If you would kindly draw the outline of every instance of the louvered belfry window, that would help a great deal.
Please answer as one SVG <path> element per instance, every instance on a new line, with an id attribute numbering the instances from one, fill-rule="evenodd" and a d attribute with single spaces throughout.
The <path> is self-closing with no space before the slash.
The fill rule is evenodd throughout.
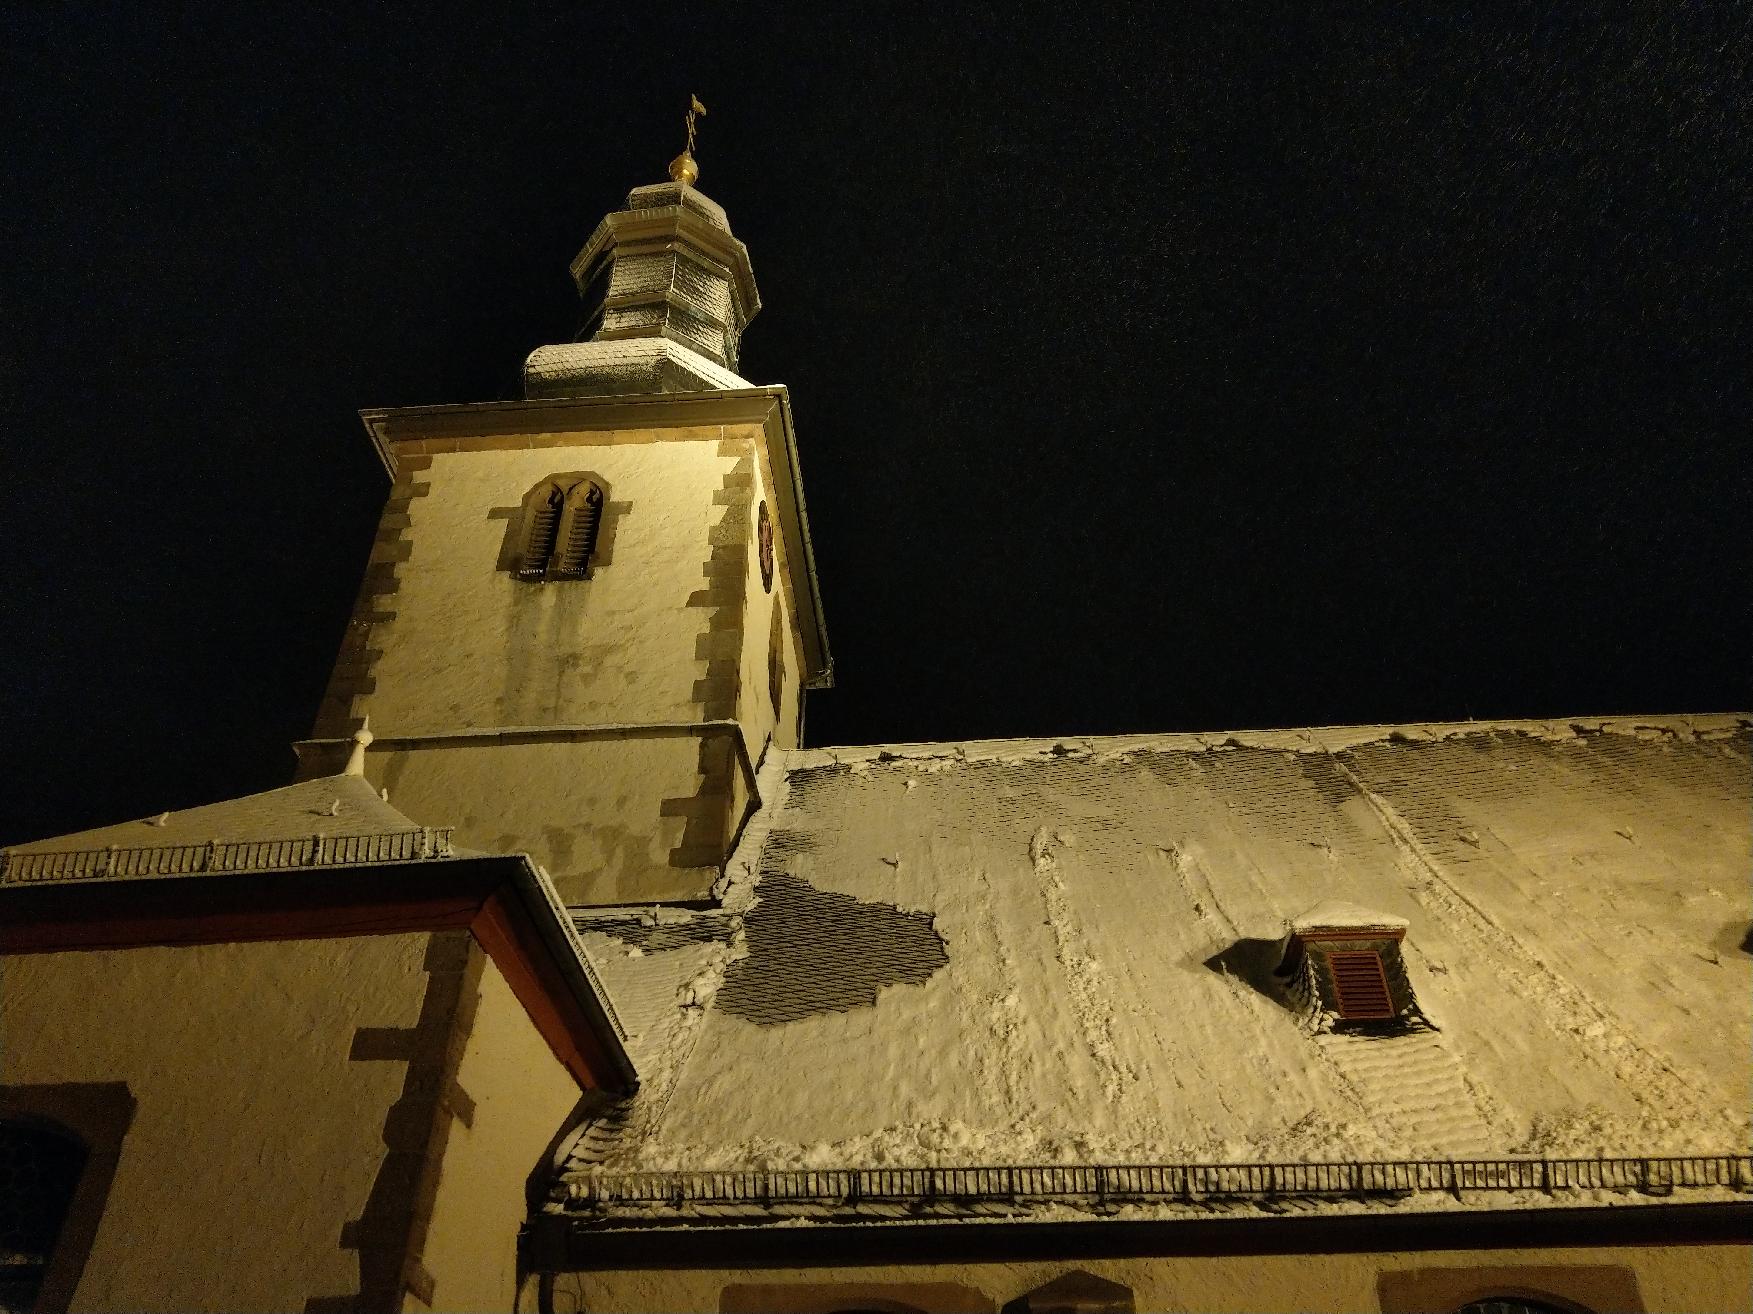
<path id="1" fill-rule="evenodd" d="M 537 581 L 585 578 L 596 549 L 605 507 L 605 493 L 601 486 L 587 477 L 557 476 L 544 481 L 526 498 L 524 529 L 517 573 L 520 578 Z"/>
<path id="2" fill-rule="evenodd" d="M 1346 1020 L 1388 1019 L 1396 1015 L 1381 957 L 1375 950 L 1357 951 L 1330 951 L 1328 957 L 1336 995 L 1337 1012 Z"/>

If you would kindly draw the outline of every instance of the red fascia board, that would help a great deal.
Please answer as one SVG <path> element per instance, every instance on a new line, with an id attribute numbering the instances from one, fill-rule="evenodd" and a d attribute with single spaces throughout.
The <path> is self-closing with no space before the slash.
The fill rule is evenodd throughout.
<path id="1" fill-rule="evenodd" d="M 576 995 L 563 981 L 552 953 L 547 950 L 524 903 L 502 888 L 489 895 L 470 925 L 477 940 L 501 970 L 510 988 L 553 1052 L 584 1089 L 618 1088 L 625 1083 L 616 1075 L 620 1066 L 604 1045 L 599 1030 L 585 1014 Z"/>
<path id="2" fill-rule="evenodd" d="M 0 890 L 0 955 L 230 942 L 341 937 L 467 927 L 486 896 L 477 863 L 462 862 L 363 869 L 302 870 L 258 875 L 95 881 Z"/>

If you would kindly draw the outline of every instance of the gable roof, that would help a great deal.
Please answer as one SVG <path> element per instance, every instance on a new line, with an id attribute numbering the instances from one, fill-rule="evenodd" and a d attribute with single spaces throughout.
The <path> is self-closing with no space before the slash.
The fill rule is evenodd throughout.
<path id="1" fill-rule="evenodd" d="M 10 846 L 7 854 L 64 853 L 107 849 L 168 848 L 213 842 L 268 841 L 325 836 L 360 836 L 416 831 L 422 828 L 384 800 L 363 776 L 341 774 L 321 777 L 238 798 Z"/>
<path id="2" fill-rule="evenodd" d="M 1748 1143 L 1753 1095 L 1753 958 L 1736 948 L 1748 924 L 1753 788 L 1746 717 L 1700 717 L 1411 726 L 1241 734 L 874 747 L 771 755 L 761 789 L 768 801 L 740 846 L 726 906 L 742 923 L 704 972 L 699 942 L 679 933 L 638 943 L 595 920 L 589 935 L 611 993 L 636 965 L 650 1034 L 662 1040 L 620 1140 L 575 1166 L 572 1185 L 625 1173 L 1001 1164 L 1278 1162 L 1737 1152 Z M 1380 924 L 1406 923 L 1406 967 L 1437 1030 L 1385 1038 L 1314 1032 L 1269 980 L 1291 919 L 1324 900 L 1360 905 Z M 650 1010 L 664 956 L 693 946 L 671 977 L 671 1008 Z"/>

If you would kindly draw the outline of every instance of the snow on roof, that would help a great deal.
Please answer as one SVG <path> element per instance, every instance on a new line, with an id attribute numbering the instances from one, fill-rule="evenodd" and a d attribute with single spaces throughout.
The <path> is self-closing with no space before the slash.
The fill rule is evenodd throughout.
<path id="1" fill-rule="evenodd" d="M 343 774 L 322 777 L 234 799 L 11 846 L 5 852 L 14 855 L 75 852 L 108 849 L 174 848 L 195 844 L 306 839 L 316 835 L 327 837 L 380 835 L 420 830 L 419 826 L 390 805 L 363 777 Z"/>
<path id="2" fill-rule="evenodd" d="M 743 836 L 725 898 L 735 932 L 593 931 L 619 946 L 608 989 L 638 986 L 647 1078 L 625 1135 L 591 1171 L 1020 1163 L 1292 1161 L 1512 1154 L 1725 1152 L 1747 1144 L 1753 1097 L 1753 958 L 1739 948 L 1752 914 L 1747 876 L 1753 839 L 1747 719 L 1710 717 L 1478 724 L 773 752 L 763 770 L 764 808 Z M 1406 969 L 1437 1030 L 1387 1037 L 1312 1032 L 1271 981 L 1287 919 L 1312 906 L 1318 921 L 1354 907 L 1376 924 L 1407 924 Z"/>

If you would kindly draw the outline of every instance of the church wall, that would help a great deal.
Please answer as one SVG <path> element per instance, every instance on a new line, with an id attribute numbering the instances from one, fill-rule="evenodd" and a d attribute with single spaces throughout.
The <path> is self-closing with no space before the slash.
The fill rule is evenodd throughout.
<path id="1" fill-rule="evenodd" d="M 698 713 L 703 720 L 740 722 L 751 761 L 761 744 L 748 738 L 749 727 L 741 714 L 747 697 L 742 658 L 751 632 L 750 607 L 760 586 L 751 591 L 749 576 L 755 556 L 756 456 L 755 428 L 728 428 L 719 454 L 734 461 L 713 496 L 716 513 L 708 538 L 709 550 L 704 566 L 705 587 L 690 598 L 691 605 L 704 608 L 710 617 L 707 633 L 700 639 L 696 654 L 706 661 L 705 676 L 697 685 Z M 713 850 L 712 862 L 721 862 L 749 801 L 749 784 L 736 760 L 732 740 L 722 737 L 701 743 L 698 756 L 700 785 L 694 820 L 697 838 Z"/>
<path id="2" fill-rule="evenodd" d="M 1753 1249 L 1716 1245 L 1702 1246 L 1404 1252 L 1379 1254 L 1229 1256 L 767 1269 L 567 1273 L 556 1276 L 553 1309 L 559 1314 L 590 1310 L 700 1311 L 704 1314 L 820 1314 L 845 1308 L 992 1312 L 1075 1268 L 1130 1287 L 1138 1311 L 1247 1312 L 1270 1309 L 1340 1312 L 1450 1309 L 1487 1294 L 1512 1292 L 1567 1299 L 1593 1311 L 1687 1311 L 1714 1314 L 1743 1310 L 1753 1282 Z M 534 1283 L 527 1284 L 519 1309 L 535 1310 Z M 808 1229 L 796 1230 L 799 1252 L 812 1248 Z"/>
<path id="3" fill-rule="evenodd" d="M 782 633 L 783 655 L 786 670 L 785 685 L 782 695 L 780 743 L 782 747 L 801 748 L 804 740 L 804 653 L 795 610 L 788 598 L 786 610 L 786 625 Z"/>
<path id="4" fill-rule="evenodd" d="M 370 754 L 367 760 L 368 778 L 388 791 L 396 808 L 423 824 L 455 826 L 454 842 L 462 848 L 494 852 L 527 852 L 548 872 L 562 900 L 568 904 L 637 902 L 703 897 L 717 874 L 705 845 L 699 853 L 689 851 L 690 815 L 700 783 L 700 740 L 687 736 L 482 744 Z"/>
<path id="5" fill-rule="evenodd" d="M 456 1085 L 465 1095 L 467 1116 L 453 1118 L 443 1141 L 437 1185 L 420 1261 L 432 1284 L 428 1301 L 410 1292 L 405 1309 L 481 1310 L 510 1308 L 517 1292 L 516 1238 L 527 1211 L 526 1184 L 581 1097 L 577 1084 L 553 1057 L 496 966 L 489 960 L 482 964 L 478 999 L 456 1073 Z"/>
<path id="6" fill-rule="evenodd" d="M 125 1083 L 137 1104 L 76 1295 L 75 1307 L 90 1310 L 303 1309 L 307 1300 L 345 1297 L 360 1290 L 359 1254 L 343 1247 L 343 1230 L 365 1214 L 385 1160 L 385 1119 L 403 1091 L 408 1065 L 373 1039 L 410 1035 L 421 1019 L 428 986 L 426 933 L 339 939 L 159 947 L 15 956 L 0 965 L 0 1085 L 15 1088 L 73 1083 Z"/>

